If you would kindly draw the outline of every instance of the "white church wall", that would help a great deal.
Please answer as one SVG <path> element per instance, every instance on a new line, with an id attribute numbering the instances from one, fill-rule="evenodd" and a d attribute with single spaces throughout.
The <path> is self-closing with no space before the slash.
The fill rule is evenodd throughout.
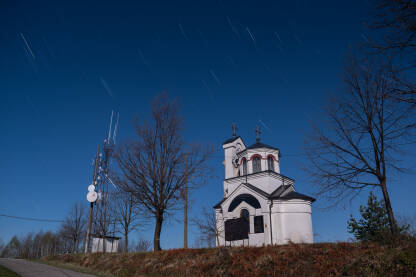
<path id="1" fill-rule="evenodd" d="M 234 167 L 232 163 L 232 159 L 235 152 L 235 146 L 232 144 L 228 145 L 227 143 L 227 148 L 224 148 L 224 155 L 225 153 L 224 162 L 225 177 L 226 179 L 230 178 L 235 177 L 234 171 Z"/>
<path id="2" fill-rule="evenodd" d="M 221 212 L 221 209 L 215 209 L 216 217 L 216 224 L 217 232 L 219 233 L 217 238 L 216 239 L 216 246 L 224 246 L 225 244 L 225 236 L 224 223 L 224 219 Z"/>
<path id="3" fill-rule="evenodd" d="M 264 233 L 250 233 L 248 239 L 231 241 L 226 241 L 224 240 L 223 244 L 219 244 L 222 246 L 232 246 L 236 247 L 241 246 L 262 246 L 267 244 L 265 241 L 265 237 Z"/>
<path id="4" fill-rule="evenodd" d="M 283 242 L 281 238 L 283 237 L 283 231 L 284 233 L 282 222 L 282 214 L 278 213 L 273 213 L 272 211 L 271 218 L 272 222 L 271 224 L 272 236 L 273 244 L 283 244 Z"/>
<path id="5" fill-rule="evenodd" d="M 296 243 L 313 243 L 313 236 L 311 212 L 311 204 L 309 201 L 297 200 L 290 200 L 286 201 L 276 201 L 273 206 L 272 211 L 272 225 L 274 238 L 273 239 L 274 243 L 281 244 L 287 243 L 290 241 Z"/>
<path id="6" fill-rule="evenodd" d="M 267 245 L 272 243 L 271 242 L 272 236 L 270 235 L 271 231 L 272 233 L 274 232 L 271 220 L 274 220 L 271 218 L 270 207 L 271 204 L 269 200 L 267 206 L 267 211 L 263 214 L 264 226 L 265 242 Z"/>
<path id="7" fill-rule="evenodd" d="M 265 241 L 265 234 L 263 233 L 250 233 L 249 236 L 249 245 L 252 246 L 262 246 L 266 244 Z"/>
<path id="8" fill-rule="evenodd" d="M 230 143 L 223 145 L 224 153 L 225 156 L 224 159 L 225 177 L 226 179 L 238 176 L 238 168 L 236 168 L 233 164 L 233 158 L 236 157 L 237 153 L 245 149 L 245 145 L 241 138 L 237 138 L 237 139 L 233 141 Z"/>

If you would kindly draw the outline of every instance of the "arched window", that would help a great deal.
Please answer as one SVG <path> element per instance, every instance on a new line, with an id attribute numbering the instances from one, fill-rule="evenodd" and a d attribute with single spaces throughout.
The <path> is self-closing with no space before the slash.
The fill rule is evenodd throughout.
<path id="1" fill-rule="evenodd" d="M 252 161 L 253 163 L 253 173 L 260 172 L 261 170 L 261 162 L 260 157 L 256 156 L 255 156 Z"/>
<path id="2" fill-rule="evenodd" d="M 272 156 L 269 156 L 267 162 L 268 160 L 268 170 L 272 170 L 272 171 L 276 170 L 274 168 L 274 160 Z"/>
<path id="3" fill-rule="evenodd" d="M 247 162 L 246 158 L 243 158 L 242 163 L 242 169 L 243 175 L 247 175 Z"/>
<path id="4" fill-rule="evenodd" d="M 249 212 L 247 209 L 242 209 L 240 213 L 240 217 L 246 219 L 248 222 L 249 220 L 249 215 L 250 217 Z"/>

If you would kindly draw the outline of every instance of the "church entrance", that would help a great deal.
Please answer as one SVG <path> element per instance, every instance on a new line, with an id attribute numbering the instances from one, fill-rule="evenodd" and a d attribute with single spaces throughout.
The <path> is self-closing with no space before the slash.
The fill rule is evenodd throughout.
<path id="1" fill-rule="evenodd" d="M 247 239 L 249 238 L 250 224 L 249 217 L 250 219 L 248 210 L 244 209 L 242 209 L 240 213 L 240 218 L 227 220 L 225 222 L 225 240 L 228 241 L 242 240 Z"/>

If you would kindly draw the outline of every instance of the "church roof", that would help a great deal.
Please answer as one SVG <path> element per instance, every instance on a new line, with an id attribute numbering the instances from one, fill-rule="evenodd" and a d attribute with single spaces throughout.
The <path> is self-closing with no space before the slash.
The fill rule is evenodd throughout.
<path id="1" fill-rule="evenodd" d="M 222 200 L 212 207 L 215 209 L 221 208 L 221 204 L 228 198 L 223 198 Z"/>
<path id="2" fill-rule="evenodd" d="M 243 139 L 239 136 L 233 136 L 233 137 L 226 140 L 222 143 L 223 145 L 226 144 L 230 143 L 238 139 L 238 138 Z"/>
<path id="3" fill-rule="evenodd" d="M 274 199 L 277 198 L 283 194 L 287 189 L 291 187 L 291 185 L 282 185 L 280 186 L 274 191 L 270 194 L 270 198 Z"/>
<path id="4" fill-rule="evenodd" d="M 248 149 L 254 149 L 263 148 L 267 148 L 280 151 L 278 148 L 259 142 L 257 142 L 249 146 L 245 149 L 242 151 L 240 152 L 242 152 Z"/>
<path id="5" fill-rule="evenodd" d="M 270 200 L 279 199 L 287 200 L 294 199 L 299 199 L 314 202 L 316 199 L 312 197 L 299 193 L 293 190 L 286 193 L 285 192 L 292 187 L 294 186 L 290 185 L 282 185 L 280 186 L 274 191 L 270 194 L 248 183 L 243 183 L 244 185 Z M 228 198 L 224 198 L 212 208 L 216 209 L 221 208 L 222 203 Z"/>
<path id="6" fill-rule="evenodd" d="M 269 198 L 269 194 L 266 192 L 248 183 L 243 183 L 244 185 L 253 190 L 259 194 L 265 196 L 263 197 Z M 222 200 L 215 205 L 214 206 L 213 208 L 216 209 L 221 207 L 221 204 L 228 198 L 223 198 Z"/>
<path id="7" fill-rule="evenodd" d="M 269 198 L 272 199 L 282 199 L 286 200 L 293 199 L 298 199 L 305 200 L 313 202 L 316 200 L 315 198 L 299 193 L 293 190 L 288 190 L 293 186 L 291 185 L 282 185 L 273 192 L 271 193 Z"/>
<path id="8" fill-rule="evenodd" d="M 317 199 L 314 198 L 294 191 L 291 191 L 283 196 L 277 197 L 280 199 L 298 199 L 307 200 L 313 202 Z"/>
<path id="9" fill-rule="evenodd" d="M 269 198 L 270 195 L 266 192 L 256 187 L 255 186 L 248 183 L 242 183 L 245 185 L 249 188 L 253 190 L 259 194 L 265 196 L 263 197 Z"/>

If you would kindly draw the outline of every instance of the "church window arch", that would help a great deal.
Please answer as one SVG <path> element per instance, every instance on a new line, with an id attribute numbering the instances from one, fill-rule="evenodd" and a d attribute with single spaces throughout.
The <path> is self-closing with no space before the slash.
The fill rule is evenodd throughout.
<path id="1" fill-rule="evenodd" d="M 275 170 L 274 163 L 274 157 L 271 155 L 269 155 L 267 159 L 268 169 L 269 170 L 273 171 Z"/>
<path id="2" fill-rule="evenodd" d="M 240 203 L 244 201 L 245 202 L 252 207 L 256 209 L 262 208 L 261 207 L 260 202 L 253 196 L 249 194 L 240 194 L 234 198 L 229 206 L 228 211 L 228 212 L 232 212 Z"/>
<path id="3" fill-rule="evenodd" d="M 243 175 L 247 175 L 247 162 L 246 158 L 243 158 L 242 161 L 242 173 Z"/>
<path id="4" fill-rule="evenodd" d="M 257 155 L 253 157 L 252 162 L 253 169 L 253 173 L 256 173 L 261 171 L 261 158 Z"/>

